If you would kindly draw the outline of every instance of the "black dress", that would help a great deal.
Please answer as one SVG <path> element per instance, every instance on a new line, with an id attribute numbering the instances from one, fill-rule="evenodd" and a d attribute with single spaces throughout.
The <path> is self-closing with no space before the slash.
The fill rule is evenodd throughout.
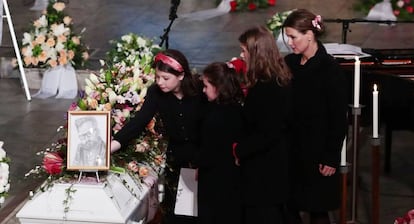
<path id="1" fill-rule="evenodd" d="M 290 54 L 286 57 L 286 61 L 293 74 L 293 80 L 292 84 L 293 90 L 293 147 L 291 156 L 292 172 L 292 194 L 291 206 L 300 210 L 314 212 L 322 212 L 337 209 L 340 203 L 340 182 L 339 167 L 341 147 L 347 130 L 347 93 L 346 78 L 341 68 L 332 56 L 328 55 L 320 41 L 315 56 L 309 59 L 306 64 L 300 66 L 301 55 Z M 319 164 L 323 164 L 337 168 L 335 175 L 327 177 L 319 173 Z"/>
<path id="2" fill-rule="evenodd" d="M 281 207 L 287 200 L 288 196 L 288 128 L 290 109 L 290 86 L 282 87 L 278 85 L 276 81 L 267 81 L 269 82 L 258 81 L 248 92 L 243 109 L 244 127 L 244 134 L 236 149 L 236 153 L 240 160 L 242 172 L 243 202 L 243 206 L 246 211 L 245 223 L 280 223 Z M 256 213 L 256 217 L 251 217 Z"/>
<path id="3" fill-rule="evenodd" d="M 143 106 L 136 114 L 118 133 L 114 135 L 114 139 L 121 143 L 122 146 L 126 146 L 130 140 L 140 135 L 144 130 L 146 126 L 157 112 L 160 116 L 166 133 L 165 134 L 168 139 L 167 160 L 165 198 L 163 203 L 167 213 L 163 223 L 185 223 L 187 220 L 178 220 L 173 214 L 177 187 L 180 168 L 189 168 L 193 162 L 199 148 L 200 132 L 200 128 L 206 99 L 200 88 L 199 94 L 194 96 L 186 96 L 179 100 L 173 93 L 164 93 L 154 84 L 148 90 Z M 186 219 L 186 217 L 180 217 Z"/>
<path id="4" fill-rule="evenodd" d="M 241 105 L 237 104 L 222 104 L 210 103 L 207 112 L 207 114 L 202 126 L 201 137 L 201 147 L 198 162 L 199 171 L 198 180 L 198 224 L 241 224 L 241 218 L 240 167 L 235 165 L 235 160 L 232 153 L 232 146 L 240 136 L 242 126 Z"/>

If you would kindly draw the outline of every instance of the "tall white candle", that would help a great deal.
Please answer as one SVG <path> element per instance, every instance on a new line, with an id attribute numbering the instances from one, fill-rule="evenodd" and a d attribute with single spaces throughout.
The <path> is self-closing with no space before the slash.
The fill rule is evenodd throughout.
<path id="1" fill-rule="evenodd" d="M 345 166 L 346 164 L 346 144 L 347 138 L 345 137 L 343 141 L 342 149 L 341 151 L 341 155 L 340 166 Z"/>
<path id="2" fill-rule="evenodd" d="M 374 84 L 373 91 L 373 125 L 373 138 L 378 138 L 378 95 L 377 86 L 378 85 Z"/>
<path id="3" fill-rule="evenodd" d="M 359 106 L 360 87 L 360 61 L 358 56 L 355 56 L 354 74 L 354 108 L 358 108 Z"/>

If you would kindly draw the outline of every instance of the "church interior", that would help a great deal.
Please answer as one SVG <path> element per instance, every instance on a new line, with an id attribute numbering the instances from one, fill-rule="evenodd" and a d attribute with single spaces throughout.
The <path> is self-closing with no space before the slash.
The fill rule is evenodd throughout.
<path id="1" fill-rule="evenodd" d="M 215 0 L 182 0 L 178 6 L 175 18 L 171 18 L 171 2 L 166 0 L 87 0 L 64 0 L 67 12 L 73 19 L 74 29 L 80 32 L 83 28 L 82 41 L 90 47 L 90 62 L 84 70 L 99 70 L 99 60 L 104 59 L 111 46 L 110 41 L 128 33 L 134 33 L 154 39 L 156 44 L 161 43 L 169 48 L 178 49 L 188 57 L 192 69 L 199 71 L 212 61 L 227 61 L 240 55 L 240 46 L 237 38 L 243 30 L 254 25 L 265 25 L 267 20 L 275 13 L 293 9 L 304 8 L 321 15 L 327 26 L 327 31 L 320 41 L 324 43 L 344 43 L 357 46 L 378 57 L 372 60 L 373 64 L 384 58 L 391 61 L 375 71 L 365 67 L 361 67 L 362 87 L 361 93 L 364 97 L 358 133 L 357 176 L 356 196 L 352 205 L 351 198 L 352 172 L 348 172 L 348 188 L 347 219 L 363 224 L 372 224 L 372 192 L 373 158 L 371 112 L 372 105 L 370 84 L 379 82 L 380 101 L 386 109 L 380 112 L 380 135 L 379 202 L 379 224 L 393 223 L 396 218 L 404 215 L 414 207 L 414 61 L 414 21 L 389 23 L 363 21 L 367 14 L 354 9 L 354 4 L 361 0 L 277 0 L 274 6 L 248 11 L 229 12 L 209 18 L 200 19 L 182 16 L 204 10 L 213 9 L 218 6 Z M 26 93 L 19 70 L 10 68 L 9 62 L 16 57 L 11 32 L 8 25 L 8 19 L 4 17 L 0 53 L 0 141 L 4 142 L 3 147 L 11 159 L 10 170 L 11 188 L 5 202 L 0 209 L 0 223 L 9 224 L 19 224 L 16 214 L 27 199 L 30 191 L 37 187 L 43 180 L 25 179 L 25 174 L 40 160 L 34 155 L 42 148 L 48 147 L 56 137 L 56 129 L 65 123 L 66 112 L 75 99 L 37 98 L 28 99 L 28 95 L 36 93 L 37 89 L 30 89 Z M 19 42 L 32 21 L 39 17 L 41 10 L 32 8 L 37 0 L 15 0 L 7 1 L 16 37 Z M 352 77 L 352 66 L 341 60 L 347 69 L 348 75 Z M 352 116 L 350 116 L 349 137 L 353 135 L 352 124 Z M 391 64 L 399 59 L 404 59 L 404 64 Z M 353 157 L 353 148 L 348 147 L 348 155 Z M 338 210 L 332 215 L 338 224 Z M 352 138 L 348 137 L 348 145 L 352 146 Z M 405 65 L 405 70 L 397 67 Z"/>

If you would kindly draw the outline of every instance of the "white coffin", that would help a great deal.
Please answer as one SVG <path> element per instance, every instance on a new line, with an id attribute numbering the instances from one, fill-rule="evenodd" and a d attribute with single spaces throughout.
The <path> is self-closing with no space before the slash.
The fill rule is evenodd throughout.
<path id="1" fill-rule="evenodd" d="M 77 183 L 71 188 L 77 191 L 72 194 L 73 198 L 70 202 L 69 211 L 65 213 L 63 201 L 67 198 L 65 192 L 72 184 L 56 183 L 45 192 L 38 192 L 30 201 L 29 199 L 16 216 L 22 224 L 43 223 L 41 224 L 52 223 L 89 223 L 115 223 L 145 223 L 146 217 L 148 212 L 150 188 L 142 184 L 137 184 L 129 175 L 125 174 L 120 175 L 116 174 L 109 174 L 104 183 L 87 184 Z"/>

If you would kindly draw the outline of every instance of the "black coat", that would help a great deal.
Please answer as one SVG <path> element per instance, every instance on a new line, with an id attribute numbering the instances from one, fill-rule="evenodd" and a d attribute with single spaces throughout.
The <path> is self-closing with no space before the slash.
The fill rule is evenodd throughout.
<path id="1" fill-rule="evenodd" d="M 310 58 L 305 65 L 300 65 L 301 55 L 290 54 L 286 57 L 286 61 L 293 74 L 293 123 L 292 142 L 293 147 L 291 156 L 292 178 L 292 204 L 299 209 L 307 211 L 326 211 L 338 208 L 340 203 L 340 177 L 339 170 L 340 154 L 343 142 L 347 129 L 347 93 L 346 78 L 344 73 L 332 56 L 328 55 L 322 44 L 318 42 L 318 49 L 314 57 Z M 322 176 L 319 171 L 319 164 L 325 164 L 337 168 L 335 175 L 328 177 Z"/>
<path id="2" fill-rule="evenodd" d="M 277 206 L 283 203 L 287 200 L 288 192 L 288 145 L 288 118 L 290 111 L 290 86 L 281 87 L 274 81 L 264 82 L 260 81 L 249 89 L 243 109 L 243 113 L 245 124 L 244 135 L 237 146 L 236 153 L 240 159 L 242 171 L 243 198 L 246 206 Z"/>
<path id="3" fill-rule="evenodd" d="M 203 224 L 214 224 L 241 223 L 240 182 L 240 167 L 235 165 L 235 160 L 232 153 L 232 146 L 240 136 L 242 126 L 241 105 L 229 104 L 223 105 L 214 103 L 210 103 L 202 126 L 201 137 L 201 147 L 197 165 L 199 166 L 198 185 L 198 223 Z"/>

